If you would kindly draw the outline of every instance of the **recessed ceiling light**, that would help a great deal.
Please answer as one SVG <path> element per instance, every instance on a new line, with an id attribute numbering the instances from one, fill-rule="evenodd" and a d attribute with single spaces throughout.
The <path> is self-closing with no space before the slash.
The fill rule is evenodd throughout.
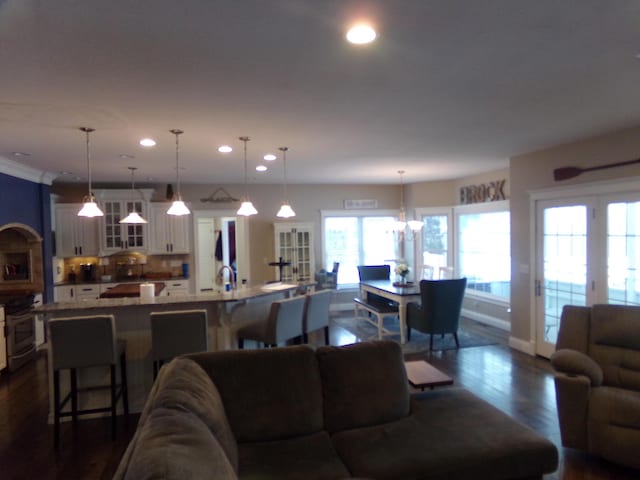
<path id="1" fill-rule="evenodd" d="M 277 157 L 273 154 L 267 154 L 262 158 L 267 161 L 271 161 L 276 160 Z"/>
<path id="2" fill-rule="evenodd" d="M 123 154 L 119 154 L 119 158 L 124 159 L 131 159 L 135 158 L 135 156 L 130 154 L 126 154 L 122 153 Z"/>
<path id="3" fill-rule="evenodd" d="M 357 44 L 366 44 L 371 42 L 375 39 L 377 35 L 374 29 L 370 26 L 366 24 L 357 24 L 349 29 L 346 35 L 347 40 L 352 43 Z"/>
<path id="4" fill-rule="evenodd" d="M 140 145 L 147 147 L 152 147 L 156 145 L 156 141 L 150 138 L 145 138 L 139 141 Z"/>
<path id="5" fill-rule="evenodd" d="M 218 152 L 223 153 L 229 153 L 233 151 L 232 147 L 231 147 L 228 145 L 220 145 L 222 146 L 218 147 Z"/>
<path id="6" fill-rule="evenodd" d="M 263 165 L 260 165 L 256 166 L 256 171 L 261 172 L 263 172 L 267 170 L 267 167 Z"/>
<path id="7" fill-rule="evenodd" d="M 12 155 L 16 157 L 26 157 L 31 156 L 31 153 L 26 152 L 14 151 L 16 152 L 12 152 Z"/>

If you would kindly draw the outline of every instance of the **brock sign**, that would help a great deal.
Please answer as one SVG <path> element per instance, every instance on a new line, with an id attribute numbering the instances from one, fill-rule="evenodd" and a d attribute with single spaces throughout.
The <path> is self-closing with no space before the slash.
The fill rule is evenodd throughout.
<path id="1" fill-rule="evenodd" d="M 469 204 L 505 200 L 504 188 L 506 181 L 505 179 L 477 185 L 467 186 L 460 188 L 460 204 Z"/>

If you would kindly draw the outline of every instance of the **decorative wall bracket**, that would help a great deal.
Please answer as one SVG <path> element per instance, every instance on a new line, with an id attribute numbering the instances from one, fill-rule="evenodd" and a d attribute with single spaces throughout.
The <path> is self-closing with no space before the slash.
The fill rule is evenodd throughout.
<path id="1" fill-rule="evenodd" d="M 236 198 L 230 195 L 224 188 L 221 187 L 216 190 L 208 197 L 199 199 L 204 203 L 208 202 L 213 203 L 231 203 L 238 202 L 240 198 Z"/>

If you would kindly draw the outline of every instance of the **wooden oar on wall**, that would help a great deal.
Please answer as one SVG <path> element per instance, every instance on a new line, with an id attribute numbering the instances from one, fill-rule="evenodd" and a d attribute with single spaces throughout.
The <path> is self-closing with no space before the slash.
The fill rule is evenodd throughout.
<path id="1" fill-rule="evenodd" d="M 575 167 L 562 167 L 554 170 L 553 174 L 555 181 L 560 181 L 569 179 L 573 178 L 585 172 L 612 168 L 622 166 L 633 164 L 640 163 L 640 158 L 632 160 L 604 165 L 592 167 L 583 168 Z"/>

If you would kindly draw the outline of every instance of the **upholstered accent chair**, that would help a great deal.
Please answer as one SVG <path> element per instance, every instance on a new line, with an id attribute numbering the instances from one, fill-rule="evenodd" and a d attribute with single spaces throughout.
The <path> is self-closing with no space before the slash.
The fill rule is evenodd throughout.
<path id="1" fill-rule="evenodd" d="M 439 280 L 420 280 L 421 304 L 413 302 L 407 305 L 407 339 L 410 341 L 412 327 L 430 335 L 430 351 L 433 347 L 433 334 L 452 334 L 457 347 L 459 347 L 458 333 L 460 315 L 467 282 L 466 278 Z"/>
<path id="2" fill-rule="evenodd" d="M 640 306 L 596 305 L 589 307 L 567 305 L 563 309 L 555 353 L 551 356 L 551 363 L 557 372 L 555 379 L 557 405 L 562 443 L 564 447 L 576 448 L 629 467 L 640 469 L 640 374 Z"/>

